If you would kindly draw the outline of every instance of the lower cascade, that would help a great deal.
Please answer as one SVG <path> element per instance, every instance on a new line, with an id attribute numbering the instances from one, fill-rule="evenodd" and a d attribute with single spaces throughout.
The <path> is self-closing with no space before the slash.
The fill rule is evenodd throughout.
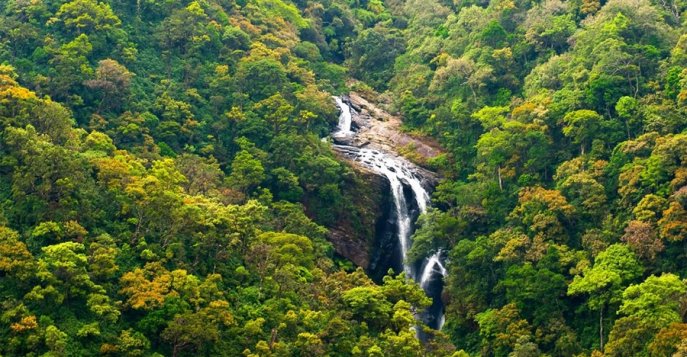
<path id="1" fill-rule="evenodd" d="M 439 330 L 443 327 L 444 317 L 443 304 L 441 300 L 441 293 L 443 289 L 443 278 L 448 274 L 443 264 L 444 254 L 440 249 L 432 255 L 419 262 L 410 262 L 407 258 L 408 252 L 412 245 L 412 236 L 416 219 L 420 214 L 425 213 L 430 203 L 430 197 L 425 187 L 427 180 L 420 173 L 421 169 L 404 158 L 379 148 L 359 147 L 348 145 L 334 144 L 333 147 L 347 158 L 372 171 L 388 179 L 393 202 L 391 216 L 395 218 L 394 226 L 400 252 L 400 263 L 406 275 L 416 281 L 433 301 L 432 305 L 418 317 L 430 327 Z M 349 143 L 356 133 L 351 130 L 352 118 L 356 113 L 342 97 L 335 97 L 336 104 L 341 111 L 338 128 L 332 135 L 335 143 Z M 394 254 L 392 251 L 385 254 Z"/>
<path id="2" fill-rule="evenodd" d="M 448 274 L 442 262 L 443 258 L 443 251 L 440 249 L 432 255 L 425 259 L 421 272 L 416 279 L 424 291 L 433 299 L 433 303 L 424 314 L 423 321 L 429 326 L 440 331 L 443 326 L 444 320 L 443 305 L 441 301 L 441 293 L 443 289 L 443 278 Z"/>

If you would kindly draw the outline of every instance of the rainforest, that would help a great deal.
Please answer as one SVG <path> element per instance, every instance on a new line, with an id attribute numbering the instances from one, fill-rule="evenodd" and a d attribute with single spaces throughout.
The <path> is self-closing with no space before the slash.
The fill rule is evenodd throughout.
<path id="1" fill-rule="evenodd" d="M 369 356 L 374 357 L 687 356 L 687 0 L 0 0 L 0 356 Z"/>

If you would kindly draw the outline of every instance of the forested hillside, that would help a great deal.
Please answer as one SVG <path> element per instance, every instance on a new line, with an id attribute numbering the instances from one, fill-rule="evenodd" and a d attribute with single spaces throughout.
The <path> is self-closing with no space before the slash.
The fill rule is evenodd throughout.
<path id="1" fill-rule="evenodd" d="M 287 2 L 280 0 L 132 1 L 60 0 L 0 0 L 0 213 L 0 356 L 68 356 L 331 355 L 429 354 L 444 355 L 453 348 L 441 339 L 428 348 L 416 340 L 411 305 L 419 309 L 430 303 L 420 288 L 392 276 L 377 286 L 362 272 L 335 258 L 324 227 L 344 217 L 353 223 L 362 209 L 341 193 L 348 187 L 358 185 L 354 172 L 336 160 L 328 145 L 320 141 L 336 121 L 337 111 L 330 94 L 343 90 L 347 72 L 343 64 L 345 44 L 361 29 L 391 18 L 381 3 L 350 6 L 343 2 Z"/>
<path id="2" fill-rule="evenodd" d="M 454 2 L 428 1 L 388 2 L 394 13 L 406 19 L 406 48 L 384 72 L 360 75 L 381 90 L 390 89 L 409 129 L 434 135 L 450 153 L 442 165 L 446 179 L 434 194 L 435 211 L 427 215 L 413 240 L 417 256 L 440 247 L 452 250 L 448 259 L 446 331 L 458 348 L 485 356 L 575 355 L 640 356 L 687 355 L 687 259 L 687 111 L 687 67 L 684 2 L 631 0 L 460 1 Z"/>
<path id="3" fill-rule="evenodd" d="M 0 355 L 7 356 L 452 356 L 687 356 L 687 4 L 677 0 L 196 0 L 0 0 Z M 371 208 L 361 203 L 367 182 L 322 140 L 335 126 L 338 113 L 331 96 L 355 90 L 401 114 L 408 134 L 438 140 L 446 154 L 421 163 L 443 177 L 432 197 L 432 209 L 420 217 L 408 257 L 419 259 L 441 250 L 448 253 L 443 295 L 446 323 L 441 331 L 430 331 L 414 315 L 432 303 L 419 286 L 397 272 L 376 283 L 333 250 L 326 228 L 344 224 L 364 235 Z M 413 147 L 397 148 L 413 158 Z M 418 340 L 416 330 L 425 330 L 426 338 Z"/>

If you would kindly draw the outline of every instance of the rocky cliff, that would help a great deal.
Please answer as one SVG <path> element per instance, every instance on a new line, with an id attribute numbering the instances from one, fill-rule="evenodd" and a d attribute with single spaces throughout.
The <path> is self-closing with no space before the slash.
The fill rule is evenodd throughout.
<path id="1" fill-rule="evenodd" d="M 388 215 L 390 202 L 388 197 L 389 183 L 386 179 L 367 170 L 351 167 L 353 175 L 344 185 L 345 194 L 352 198 L 353 204 L 344 216 L 339 218 L 334 226 L 329 227 L 328 238 L 338 254 L 346 258 L 355 264 L 367 270 L 370 266 L 377 236 L 386 229 L 385 222 L 389 221 Z"/>
<path id="2" fill-rule="evenodd" d="M 388 152 L 395 152 L 399 153 L 403 151 L 412 150 L 414 155 L 419 159 L 416 163 L 421 165 L 427 160 L 434 158 L 443 152 L 439 145 L 432 138 L 422 137 L 405 132 L 401 128 L 403 119 L 387 112 L 358 94 L 354 92 L 345 98 L 346 102 L 357 112 L 353 117 L 353 125 L 357 128 L 355 137 L 347 144 L 358 147 L 372 146 Z M 406 157 L 412 160 L 414 157 Z"/>
<path id="3" fill-rule="evenodd" d="M 392 207 L 393 200 L 388 179 L 377 170 L 372 170 L 369 164 L 352 158 L 356 154 L 346 150 L 357 150 L 369 148 L 391 153 L 398 152 L 398 148 L 412 147 L 422 160 L 428 160 L 442 153 L 436 144 L 412 136 L 402 131 L 400 118 L 389 114 L 356 93 L 337 99 L 342 100 L 352 109 L 351 132 L 334 132 L 333 141 L 338 144 L 344 144 L 348 148 L 338 147 L 336 151 L 341 161 L 347 163 L 353 173 L 344 186 L 344 194 L 352 199 L 353 205 L 334 225 L 329 227 L 329 239 L 338 254 L 367 270 L 373 278 L 381 278 L 389 267 L 401 272 L 402 253 L 397 241 L 397 224 Z M 436 183 L 436 174 L 416 165 L 413 169 L 425 181 L 422 186 L 431 187 Z M 417 218 L 418 207 L 413 207 L 411 211 L 416 212 L 412 222 Z"/>

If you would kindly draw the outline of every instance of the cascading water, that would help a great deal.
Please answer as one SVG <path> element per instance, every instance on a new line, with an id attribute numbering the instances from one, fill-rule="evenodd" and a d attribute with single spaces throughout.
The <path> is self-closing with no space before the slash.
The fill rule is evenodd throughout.
<path id="1" fill-rule="evenodd" d="M 390 184 L 394 211 L 396 232 L 401 252 L 403 269 L 407 276 L 417 281 L 427 294 L 433 298 L 433 305 L 420 317 L 432 328 L 441 329 L 444 319 L 441 298 L 441 292 L 446 271 L 442 263 L 442 251 L 440 250 L 426 259 L 420 267 L 419 274 L 414 273 L 415 263 L 407 261 L 407 254 L 412 244 L 413 224 L 418 215 L 425 212 L 429 204 L 430 198 L 422 183 L 424 178 L 418 174 L 420 170 L 413 164 L 401 157 L 379 150 L 343 145 L 334 145 L 334 148 L 352 160 L 387 178 Z M 336 103 L 341 111 L 337 131 L 332 134 L 333 140 L 342 139 L 348 140 L 356 134 L 351 130 L 353 113 L 350 106 L 340 97 L 335 97 Z M 409 187 L 415 202 L 409 202 L 406 197 L 405 187 Z M 417 207 L 418 212 L 413 212 L 413 207 Z"/>
<path id="2" fill-rule="evenodd" d="M 338 126 L 336 134 L 352 134 L 351 128 L 352 126 L 352 114 L 349 106 L 345 103 L 341 97 L 334 97 L 337 105 L 341 110 L 339 118 Z"/>
<path id="3" fill-rule="evenodd" d="M 433 303 L 424 314 L 423 319 L 427 325 L 438 330 L 443 327 L 444 321 L 443 305 L 441 303 L 441 293 L 443 289 L 443 278 L 447 276 L 447 271 L 443 265 L 443 251 L 440 249 L 429 257 L 425 259 L 421 273 L 418 277 L 417 281 L 426 293 L 433 299 Z"/>
<path id="4" fill-rule="evenodd" d="M 335 148 L 349 157 L 372 170 L 384 176 L 389 180 L 395 211 L 397 236 L 401 249 L 404 271 L 410 277 L 414 278 L 413 265 L 406 261 L 408 251 L 412 244 L 411 238 L 413 227 L 413 215 L 404 193 L 404 185 L 410 186 L 420 214 L 425 212 L 429 201 L 429 195 L 422 185 L 421 180 L 412 170 L 412 164 L 401 158 L 372 149 L 361 149 L 349 146 L 335 145 Z"/>
<path id="5" fill-rule="evenodd" d="M 446 276 L 447 272 L 441 261 L 442 250 L 441 249 L 428 258 L 419 280 L 420 286 L 424 289 L 428 287 L 431 280 L 437 273 L 442 276 Z"/>

